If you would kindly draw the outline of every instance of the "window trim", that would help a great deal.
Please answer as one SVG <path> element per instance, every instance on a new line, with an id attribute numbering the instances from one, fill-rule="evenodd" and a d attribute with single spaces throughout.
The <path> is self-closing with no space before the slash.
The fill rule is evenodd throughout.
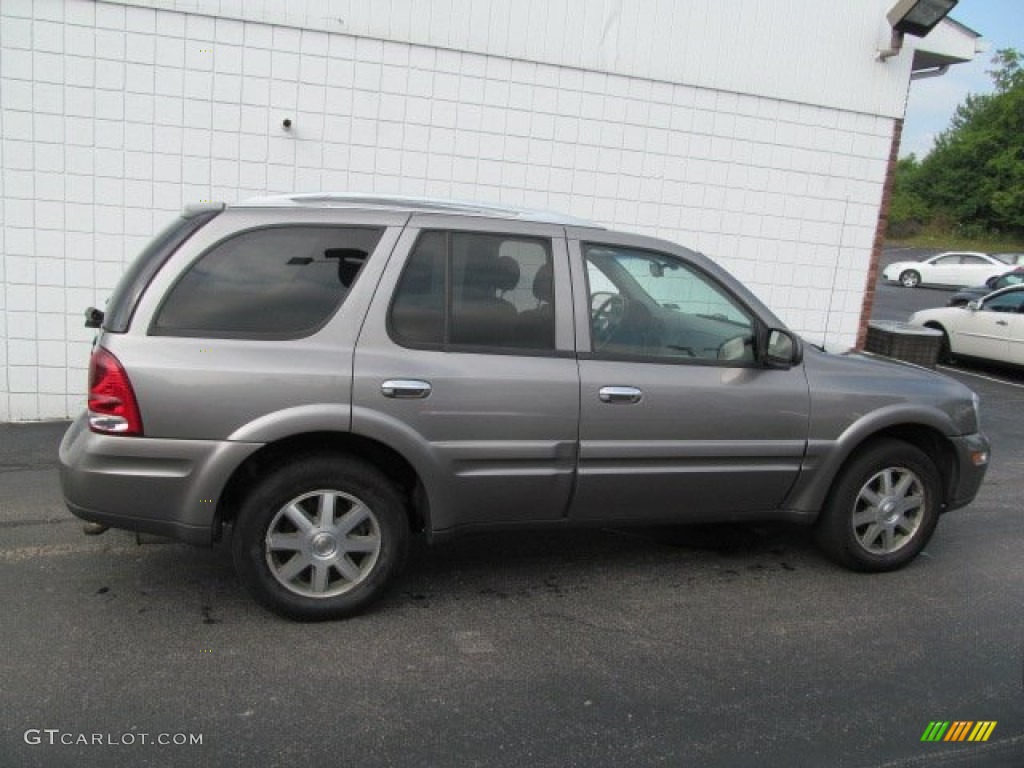
<path id="1" fill-rule="evenodd" d="M 363 230 L 378 233 L 376 241 L 366 259 L 367 263 L 373 257 L 386 231 L 387 226 L 352 225 L 330 222 L 298 222 L 294 223 L 276 223 L 254 226 L 234 231 L 211 244 L 204 249 L 182 269 L 165 291 L 152 315 L 145 335 L 164 337 L 267 341 L 296 340 L 310 337 L 321 331 L 334 319 L 357 284 L 364 270 L 365 262 L 340 300 L 321 322 L 296 332 L 258 331 L 219 331 L 164 328 L 158 325 L 158 321 L 167 303 L 180 283 L 191 270 L 208 255 L 229 241 L 252 233 L 275 229 L 326 229 Z"/>
<path id="2" fill-rule="evenodd" d="M 555 258 L 554 237 L 545 235 L 528 234 L 490 230 L 478 230 L 443 228 L 422 228 L 408 252 L 393 288 L 387 305 L 385 327 L 388 338 L 397 346 L 408 349 L 449 353 L 513 355 L 527 357 L 576 357 L 573 351 L 557 349 L 557 338 L 551 347 L 529 347 L 450 343 L 451 320 L 454 309 L 453 270 L 454 251 L 453 240 L 455 235 L 486 236 L 539 242 L 544 248 L 553 270 Z M 445 273 L 443 317 L 443 338 L 441 342 L 412 342 L 401 338 L 394 327 L 393 312 L 398 289 L 409 265 L 410 259 L 425 236 L 434 233 L 441 233 L 445 239 L 445 252 L 444 265 Z M 556 295 L 552 290 L 553 320 L 553 337 L 557 336 L 557 309 L 555 305 Z"/>
<path id="3" fill-rule="evenodd" d="M 700 366 L 726 368 L 762 368 L 761 351 L 765 346 L 768 329 L 759 315 L 728 286 L 695 263 L 676 254 L 640 246 L 607 243 L 596 240 L 579 240 L 582 273 L 585 283 L 583 296 L 588 322 L 587 328 L 590 349 L 578 351 L 577 355 L 580 360 L 658 364 L 665 365 Z M 592 247 L 631 251 L 675 260 L 695 274 L 712 284 L 746 314 L 751 321 L 755 347 L 753 360 L 739 361 L 692 357 L 656 356 L 616 352 L 605 352 L 594 348 L 592 317 L 590 308 L 591 290 L 587 250 Z"/>

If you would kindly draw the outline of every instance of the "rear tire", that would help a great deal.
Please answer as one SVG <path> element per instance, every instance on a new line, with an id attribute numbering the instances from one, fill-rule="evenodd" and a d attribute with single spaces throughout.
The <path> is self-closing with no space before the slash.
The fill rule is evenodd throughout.
<path id="1" fill-rule="evenodd" d="M 941 500 L 941 484 L 938 470 L 930 458 L 918 448 L 900 440 L 880 439 L 868 444 L 852 457 L 839 474 L 815 528 L 815 537 L 822 550 L 834 561 L 852 570 L 867 572 L 883 572 L 901 568 L 917 556 L 933 535 L 938 519 Z"/>
<path id="2" fill-rule="evenodd" d="M 402 497 L 395 485 L 376 468 L 352 456 L 319 453 L 300 456 L 267 476 L 250 491 L 239 510 L 232 541 L 233 560 L 240 579 L 258 602 L 277 614 L 297 620 L 314 621 L 342 618 L 358 613 L 381 594 L 402 567 L 408 547 L 409 525 Z"/>
<path id="3" fill-rule="evenodd" d="M 907 270 L 900 274 L 899 281 L 903 287 L 911 288 L 915 288 L 919 286 L 921 281 L 921 276 L 916 270 Z"/>

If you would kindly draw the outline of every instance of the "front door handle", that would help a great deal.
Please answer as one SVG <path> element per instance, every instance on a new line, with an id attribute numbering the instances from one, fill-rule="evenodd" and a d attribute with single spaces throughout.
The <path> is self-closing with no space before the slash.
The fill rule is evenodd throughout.
<path id="1" fill-rule="evenodd" d="M 389 398 L 412 399 L 420 399 L 428 397 L 431 392 L 431 386 L 429 382 L 419 380 L 396 379 L 384 381 L 381 387 L 381 391 L 384 396 Z"/>
<path id="2" fill-rule="evenodd" d="M 1008 326 L 1008 322 L 1004 320 L 999 320 L 994 323 L 998 326 Z"/>
<path id="3" fill-rule="evenodd" d="M 599 391 L 599 398 L 602 402 L 612 404 L 632 404 L 639 403 L 642 398 L 642 390 L 631 386 L 604 386 Z"/>

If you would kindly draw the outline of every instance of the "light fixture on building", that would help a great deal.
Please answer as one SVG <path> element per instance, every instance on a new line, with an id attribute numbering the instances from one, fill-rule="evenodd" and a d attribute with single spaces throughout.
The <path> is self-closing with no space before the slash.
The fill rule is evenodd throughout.
<path id="1" fill-rule="evenodd" d="M 887 14 L 888 21 L 892 28 L 892 36 L 890 48 L 878 51 L 877 60 L 884 61 L 900 52 L 905 34 L 921 37 L 925 36 L 948 15 L 957 4 L 958 0 L 899 0 Z"/>

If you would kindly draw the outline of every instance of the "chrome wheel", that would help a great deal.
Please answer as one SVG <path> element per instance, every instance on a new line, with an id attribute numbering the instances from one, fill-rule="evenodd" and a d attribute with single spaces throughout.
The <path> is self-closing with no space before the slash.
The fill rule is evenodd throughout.
<path id="1" fill-rule="evenodd" d="M 340 491 L 323 489 L 294 498 L 278 511 L 268 527 L 264 543 L 266 562 L 274 578 L 289 591 L 306 597 L 327 598 L 347 593 L 368 578 L 380 556 L 382 539 L 379 521 L 373 511 L 357 497 Z"/>
<path id="2" fill-rule="evenodd" d="M 927 501 L 925 488 L 920 478 L 912 471 L 904 467 L 889 467 L 874 474 L 861 488 L 856 497 L 851 520 L 856 541 L 867 552 L 878 555 L 887 555 L 897 552 L 913 540 L 924 519 Z"/>
<path id="3" fill-rule="evenodd" d="M 900 282 L 904 287 L 911 288 L 917 287 L 921 281 L 921 277 L 919 273 L 912 270 L 904 271 L 900 276 Z"/>

